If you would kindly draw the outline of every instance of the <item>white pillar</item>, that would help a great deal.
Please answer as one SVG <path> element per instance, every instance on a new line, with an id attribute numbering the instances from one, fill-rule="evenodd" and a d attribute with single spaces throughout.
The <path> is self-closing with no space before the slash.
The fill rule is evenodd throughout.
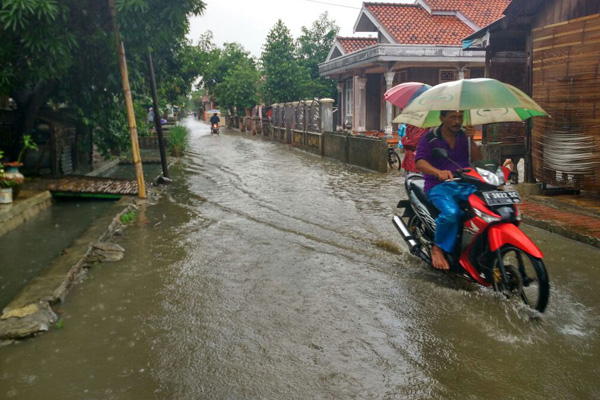
<path id="1" fill-rule="evenodd" d="M 392 136 L 392 105 L 389 101 L 385 101 L 386 105 L 386 117 L 385 136 Z M 384 74 L 386 82 L 386 91 L 392 88 L 393 84 L 393 80 L 396 72 L 390 71 Z"/>
<path id="2" fill-rule="evenodd" d="M 344 82 L 338 82 L 337 86 L 338 96 L 337 123 L 336 127 L 336 131 L 340 131 L 344 130 L 345 116 L 346 112 L 344 108 L 345 106 L 344 92 L 343 90 L 344 86 Z"/>
<path id="3" fill-rule="evenodd" d="M 357 96 L 358 100 L 357 103 L 357 131 L 360 133 L 364 133 L 366 129 L 366 86 L 367 78 L 357 78 L 356 80 L 358 84 Z"/>
<path id="4" fill-rule="evenodd" d="M 320 103 L 321 127 L 321 132 L 333 132 L 333 107 L 334 99 L 326 98 L 322 98 L 324 99 L 320 99 Z"/>

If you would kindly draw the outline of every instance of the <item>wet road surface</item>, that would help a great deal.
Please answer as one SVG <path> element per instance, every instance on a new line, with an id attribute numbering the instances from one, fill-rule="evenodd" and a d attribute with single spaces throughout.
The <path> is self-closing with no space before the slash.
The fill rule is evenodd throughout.
<path id="1" fill-rule="evenodd" d="M 230 398 L 301 399 L 328 398 L 419 399 L 600 398 L 599 283 L 599 250 L 532 228 L 524 227 L 544 252 L 552 286 L 550 303 L 542 321 L 532 321 L 518 305 L 508 303 L 488 290 L 465 288 L 408 255 L 390 219 L 402 191 L 401 177 L 393 172 L 385 176 L 310 155 L 281 144 L 251 139 L 238 134 L 210 136 L 208 125 L 191 120 L 186 122 L 192 129 L 189 153 L 170 171 L 175 183 L 157 204 L 141 208 L 138 219 L 114 240 L 128 250 L 123 261 L 92 267 L 88 278 L 74 289 L 59 310 L 63 326 L 33 340 L 0 349 L 0 398 L 17 399 L 52 398 L 79 399 L 183 399 Z"/>

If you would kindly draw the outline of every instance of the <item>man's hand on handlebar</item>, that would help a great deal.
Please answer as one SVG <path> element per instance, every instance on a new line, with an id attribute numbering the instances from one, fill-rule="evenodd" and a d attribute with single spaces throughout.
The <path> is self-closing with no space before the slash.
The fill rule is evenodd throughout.
<path id="1" fill-rule="evenodd" d="M 454 178 L 453 174 L 451 171 L 447 170 L 440 170 L 436 175 L 437 179 L 442 181 L 451 180 Z"/>

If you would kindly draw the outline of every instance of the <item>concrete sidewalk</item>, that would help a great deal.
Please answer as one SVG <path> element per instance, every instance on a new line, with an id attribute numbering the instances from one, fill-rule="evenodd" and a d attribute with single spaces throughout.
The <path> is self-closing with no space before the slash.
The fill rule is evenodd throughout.
<path id="1" fill-rule="evenodd" d="M 600 196 L 584 195 L 527 195 L 522 198 L 521 210 L 523 214 L 522 221 L 527 224 L 582 242 L 586 244 L 600 248 Z"/>

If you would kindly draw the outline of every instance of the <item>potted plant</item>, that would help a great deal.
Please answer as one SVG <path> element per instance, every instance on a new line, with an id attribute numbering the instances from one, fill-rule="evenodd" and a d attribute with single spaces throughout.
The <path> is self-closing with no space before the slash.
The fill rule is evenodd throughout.
<path id="1" fill-rule="evenodd" d="M 12 181 L 5 179 L 4 170 L 2 166 L 0 166 L 0 204 L 11 204 L 13 199 L 12 194 Z M 0 160 L 3 156 L 3 152 L 4 151 L 0 150 Z"/>
<path id="2" fill-rule="evenodd" d="M 24 180 L 23 174 L 19 172 L 19 168 L 24 164 L 20 161 L 27 149 L 38 150 L 36 143 L 32 140 L 31 135 L 23 135 L 23 147 L 20 152 L 16 161 L 3 163 L 4 169 L 2 179 L 4 187 L 12 187 L 12 197 L 14 201 L 17 198 Z"/>

